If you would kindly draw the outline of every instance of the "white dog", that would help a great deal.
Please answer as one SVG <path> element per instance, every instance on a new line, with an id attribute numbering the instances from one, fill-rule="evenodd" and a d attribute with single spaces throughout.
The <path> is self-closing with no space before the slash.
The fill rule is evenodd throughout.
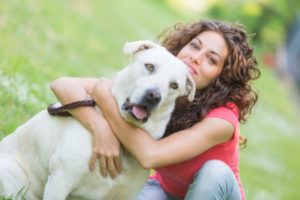
<path id="1" fill-rule="evenodd" d="M 26 199 L 62 200 L 75 198 L 105 200 L 133 200 L 142 187 L 148 175 L 148 171 L 142 168 L 134 157 L 124 150 L 122 157 L 123 171 L 117 178 L 113 179 L 101 177 L 97 169 L 91 173 L 88 168 L 89 159 L 92 154 L 91 137 L 87 130 L 77 121 L 71 117 L 57 117 L 49 115 L 45 109 L 19 127 L 16 131 L 2 140 L 0 144 L 0 195 L 7 197 L 14 195 L 24 187 L 28 187 Z M 185 64 L 172 55 L 161 46 L 150 41 L 139 41 L 124 44 L 124 53 L 131 54 L 132 59 L 130 64 L 117 74 L 112 90 L 113 95 L 117 101 L 121 115 L 128 121 L 146 130 L 153 138 L 158 139 L 162 136 L 174 107 L 176 97 L 187 95 L 189 100 L 193 100 L 195 92 L 195 86 Z"/>

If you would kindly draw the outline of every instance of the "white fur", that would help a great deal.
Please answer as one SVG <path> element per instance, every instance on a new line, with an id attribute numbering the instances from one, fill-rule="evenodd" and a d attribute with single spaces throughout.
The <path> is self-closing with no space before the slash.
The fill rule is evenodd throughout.
<path id="1" fill-rule="evenodd" d="M 24 187 L 28 188 L 26 199 L 60 200 L 76 198 L 102 200 L 132 200 L 141 189 L 147 177 L 148 171 L 142 168 L 134 157 L 132 157 L 125 149 L 122 156 L 123 172 L 114 180 L 100 176 L 98 167 L 93 173 L 88 170 L 88 162 L 92 153 L 91 138 L 87 130 L 71 117 L 54 117 L 49 115 L 46 110 L 43 110 L 21 126 L 13 133 L 3 139 L 0 143 L 0 195 L 7 197 L 15 195 Z M 175 99 L 180 96 L 188 95 L 191 100 L 195 91 L 195 86 L 189 75 L 185 65 L 160 46 L 150 41 L 138 41 L 124 44 L 124 52 L 132 55 L 132 62 L 118 73 L 113 87 L 112 92 L 117 101 L 122 116 L 127 120 L 145 129 L 153 138 L 158 139 L 162 136 L 175 104 Z M 120 108 L 128 96 L 132 102 L 139 102 L 148 88 L 157 88 L 161 95 L 161 100 L 157 107 L 152 111 L 147 123 L 138 122 L 128 115 L 128 113 Z M 155 71 L 151 74 L 145 67 L 144 63 L 151 63 L 155 65 Z M 171 81 L 176 81 L 179 87 L 175 90 L 169 87 Z"/>

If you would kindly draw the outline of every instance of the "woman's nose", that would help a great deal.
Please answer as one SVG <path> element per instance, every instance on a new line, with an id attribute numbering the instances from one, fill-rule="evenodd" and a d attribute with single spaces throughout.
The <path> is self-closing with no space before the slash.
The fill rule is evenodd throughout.
<path id="1" fill-rule="evenodd" d="M 202 63 L 203 59 L 204 58 L 203 53 L 199 52 L 195 53 L 194 53 L 190 55 L 190 58 L 193 63 L 198 64 L 198 65 Z"/>

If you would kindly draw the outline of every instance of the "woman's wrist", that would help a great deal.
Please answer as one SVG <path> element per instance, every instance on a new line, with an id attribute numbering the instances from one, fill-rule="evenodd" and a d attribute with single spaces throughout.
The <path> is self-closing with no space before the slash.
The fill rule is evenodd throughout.
<path id="1" fill-rule="evenodd" d="M 110 129 L 109 125 L 105 118 L 101 115 L 98 120 L 91 120 L 89 124 L 89 127 L 92 135 L 101 133 L 102 134 L 104 130 L 106 130 Z"/>

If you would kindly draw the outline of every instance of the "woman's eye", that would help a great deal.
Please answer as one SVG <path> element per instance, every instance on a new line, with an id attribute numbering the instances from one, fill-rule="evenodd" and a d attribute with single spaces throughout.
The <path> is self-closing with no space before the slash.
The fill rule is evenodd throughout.
<path id="1" fill-rule="evenodd" d="M 149 72 L 153 72 L 155 69 L 154 65 L 150 63 L 146 63 L 145 66 L 145 67 Z"/>
<path id="2" fill-rule="evenodd" d="M 215 59 L 211 58 L 209 58 L 209 62 L 214 65 L 218 64 L 217 63 L 217 61 Z"/>
<path id="3" fill-rule="evenodd" d="M 176 82 L 171 82 L 170 85 L 171 88 L 174 89 L 178 89 L 178 83 Z"/>
<path id="4" fill-rule="evenodd" d="M 198 50 L 199 48 L 200 50 L 200 47 L 197 43 L 193 42 L 190 43 L 190 44 L 193 48 Z"/>

